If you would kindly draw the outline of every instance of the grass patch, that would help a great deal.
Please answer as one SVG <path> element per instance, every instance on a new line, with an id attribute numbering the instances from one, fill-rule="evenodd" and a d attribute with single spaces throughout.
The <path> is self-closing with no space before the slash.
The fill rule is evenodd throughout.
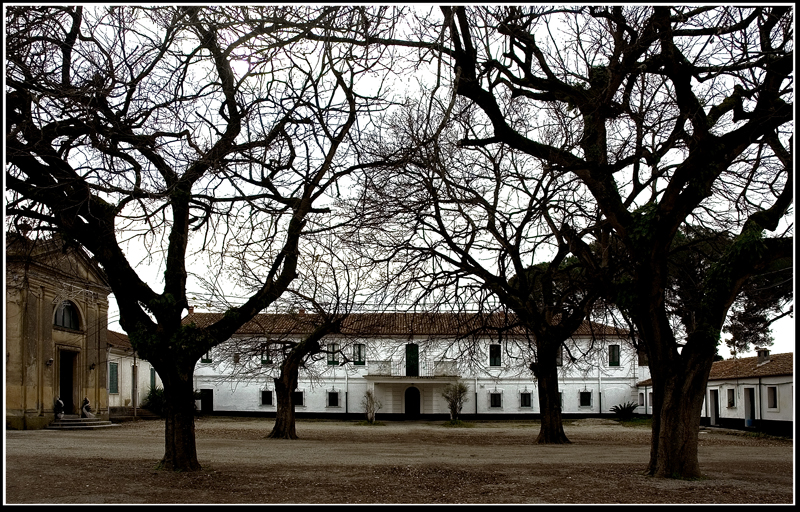
<path id="1" fill-rule="evenodd" d="M 779 436 L 773 435 L 758 431 L 732 431 L 734 430 L 725 433 L 734 435 L 758 439 L 773 440 L 792 441 L 792 436 Z"/>
<path id="2" fill-rule="evenodd" d="M 475 426 L 474 423 L 467 422 L 460 420 L 448 420 L 443 423 L 443 427 L 454 428 L 472 428 Z"/>
<path id="3" fill-rule="evenodd" d="M 385 426 L 385 423 L 378 421 L 371 423 L 366 420 L 363 420 L 356 423 L 357 426 L 366 426 L 370 427 L 375 426 Z"/>
<path id="4" fill-rule="evenodd" d="M 648 416 L 646 417 L 635 417 L 628 420 L 617 420 L 620 425 L 627 427 L 643 427 L 652 428 L 652 417 Z"/>

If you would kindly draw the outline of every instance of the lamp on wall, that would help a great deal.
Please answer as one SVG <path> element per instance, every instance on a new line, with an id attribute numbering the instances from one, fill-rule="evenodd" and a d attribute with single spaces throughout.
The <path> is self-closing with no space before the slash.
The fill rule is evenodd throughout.
<path id="1" fill-rule="evenodd" d="M 53 358 L 49 358 L 46 362 L 46 366 L 51 366 L 53 363 Z"/>
<path id="2" fill-rule="evenodd" d="M 96 366 L 95 363 L 91 363 L 93 364 L 90 364 L 89 369 L 90 370 L 94 370 Z"/>

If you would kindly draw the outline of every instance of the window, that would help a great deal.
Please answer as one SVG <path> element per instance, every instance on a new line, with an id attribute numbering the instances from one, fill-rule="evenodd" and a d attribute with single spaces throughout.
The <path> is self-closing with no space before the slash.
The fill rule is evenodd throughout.
<path id="1" fill-rule="evenodd" d="M 76 306 L 71 301 L 62 301 L 55 313 L 54 325 L 57 326 L 75 330 L 79 330 L 79 320 Z"/>
<path id="2" fill-rule="evenodd" d="M 620 345 L 609 345 L 609 366 L 613 366 L 617 367 L 620 366 Z"/>
<path id="3" fill-rule="evenodd" d="M 358 365 L 365 365 L 365 344 L 353 344 L 353 364 Z"/>
<path id="4" fill-rule="evenodd" d="M 639 393 L 638 394 L 638 405 L 640 406 L 644 406 L 644 394 L 645 393 L 641 392 Z"/>
<path id="5" fill-rule="evenodd" d="M 735 407 L 735 390 L 733 389 L 728 389 L 727 392 L 727 407 L 731 408 Z"/>
<path id="6" fill-rule="evenodd" d="M 654 393 L 650 392 L 648 394 L 648 403 L 652 408 L 653 404 L 653 394 Z"/>
<path id="7" fill-rule="evenodd" d="M 778 407 L 777 386 L 767 386 L 767 405 L 768 409 L 777 409 Z"/>
<path id="8" fill-rule="evenodd" d="M 108 392 L 114 394 L 119 394 L 119 380 L 118 363 L 111 362 L 113 363 L 109 363 L 109 381 Z"/>
<path id="9" fill-rule="evenodd" d="M 339 365 L 338 355 L 339 349 L 339 345 L 335 343 L 328 344 L 327 365 Z"/>
<path id="10" fill-rule="evenodd" d="M 564 403 L 563 400 L 563 393 L 561 392 L 559 392 L 559 407 L 563 408 Z"/>
<path id="11" fill-rule="evenodd" d="M 261 344 L 261 364 L 263 365 L 267 365 L 272 363 L 272 362 L 269 351 L 269 344 L 265 343 Z"/>
<path id="12" fill-rule="evenodd" d="M 202 355 L 200 362 L 203 363 L 211 363 L 212 361 L 210 351 L 207 351 L 203 357 Z"/>
<path id="13" fill-rule="evenodd" d="M 531 393 L 529 392 L 522 392 L 520 395 L 520 407 L 532 407 Z"/>
<path id="14" fill-rule="evenodd" d="M 326 394 L 328 394 L 328 407 L 339 407 L 339 395 L 338 391 L 330 391 Z"/>
<path id="15" fill-rule="evenodd" d="M 490 393 L 490 407 L 494 408 L 498 408 L 502 407 L 502 394 L 498 392 L 494 392 Z"/>
<path id="16" fill-rule="evenodd" d="M 501 351 L 500 353 L 501 346 L 498 344 L 493 344 L 489 346 L 490 366 L 501 366 Z"/>
<path id="17" fill-rule="evenodd" d="M 557 366 L 562 366 L 563 364 L 563 345 L 559 345 L 556 357 L 556 362 Z"/>
<path id="18" fill-rule="evenodd" d="M 638 366 L 649 366 L 649 364 L 647 354 L 644 348 L 640 347 L 637 352 L 638 360 L 637 362 Z"/>
<path id="19" fill-rule="evenodd" d="M 304 406 L 304 392 L 302 391 L 294 391 L 292 395 L 293 404 L 296 406 Z"/>
<path id="20" fill-rule="evenodd" d="M 264 405 L 269 406 L 273 405 L 273 394 L 271 390 L 262 390 L 261 393 L 261 405 Z"/>
<path id="21" fill-rule="evenodd" d="M 592 404 L 592 392 L 588 391 L 581 391 L 579 394 L 580 406 L 583 407 L 590 407 Z"/>

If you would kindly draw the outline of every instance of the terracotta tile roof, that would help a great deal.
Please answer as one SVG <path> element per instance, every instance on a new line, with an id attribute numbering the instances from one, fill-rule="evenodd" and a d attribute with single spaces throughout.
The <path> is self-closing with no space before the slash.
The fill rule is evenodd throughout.
<path id="1" fill-rule="evenodd" d="M 708 381 L 742 378 L 763 377 L 768 376 L 793 375 L 793 353 L 784 353 L 782 354 L 770 354 L 770 360 L 762 365 L 758 365 L 758 356 L 736 359 L 731 359 L 714 362 L 711 369 Z M 636 384 L 639 386 L 648 386 L 652 385 L 652 378 Z"/>
<path id="2" fill-rule="evenodd" d="M 761 365 L 757 364 L 757 357 L 752 357 L 719 361 L 713 363 L 709 378 L 709 380 L 716 380 L 738 378 L 789 375 L 793 374 L 793 353 L 785 353 L 781 354 L 770 354 L 769 361 Z"/>
<path id="3" fill-rule="evenodd" d="M 125 350 L 129 350 L 132 348 L 131 344 L 127 335 L 125 334 L 110 330 L 107 330 L 107 344 L 115 348 L 119 348 Z"/>
<path id="4" fill-rule="evenodd" d="M 356 313 L 348 316 L 343 325 L 343 333 L 349 334 L 374 335 L 378 336 L 399 335 L 437 336 L 468 335 L 481 329 L 481 317 L 476 314 L 432 313 Z M 240 328 L 236 334 L 306 334 L 311 332 L 318 316 L 314 314 L 259 314 Z M 626 336 L 626 332 L 593 322 L 584 322 L 575 334 L 580 336 L 601 335 Z M 191 313 L 182 320 L 183 325 L 194 324 L 199 327 L 206 327 L 211 325 L 222 317 L 222 313 Z M 489 331 L 503 327 L 504 319 L 501 315 L 491 315 L 488 319 Z M 520 327 L 515 327 L 509 332 L 519 335 L 523 333 Z"/>

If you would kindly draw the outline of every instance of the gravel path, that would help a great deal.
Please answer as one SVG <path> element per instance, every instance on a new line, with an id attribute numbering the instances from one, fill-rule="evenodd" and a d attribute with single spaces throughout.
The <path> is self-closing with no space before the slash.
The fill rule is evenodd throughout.
<path id="1" fill-rule="evenodd" d="M 355 422 L 298 420 L 296 441 L 265 439 L 273 420 L 215 417 L 198 419 L 196 425 L 198 458 L 204 470 L 194 473 L 174 473 L 154 470 L 163 453 L 163 421 L 135 421 L 114 429 L 90 431 L 6 431 L 6 503 L 503 503 L 793 503 L 793 442 L 787 439 L 748 436 L 734 431 L 702 430 L 698 455 L 705 478 L 692 481 L 655 479 L 641 475 L 649 457 L 650 429 L 624 427 L 611 420 L 566 421 L 565 432 L 573 444 L 556 446 L 534 444 L 539 423 L 520 421 L 474 423 L 474 428 L 444 428 L 441 422 L 388 422 L 380 426 L 365 426 Z"/>

